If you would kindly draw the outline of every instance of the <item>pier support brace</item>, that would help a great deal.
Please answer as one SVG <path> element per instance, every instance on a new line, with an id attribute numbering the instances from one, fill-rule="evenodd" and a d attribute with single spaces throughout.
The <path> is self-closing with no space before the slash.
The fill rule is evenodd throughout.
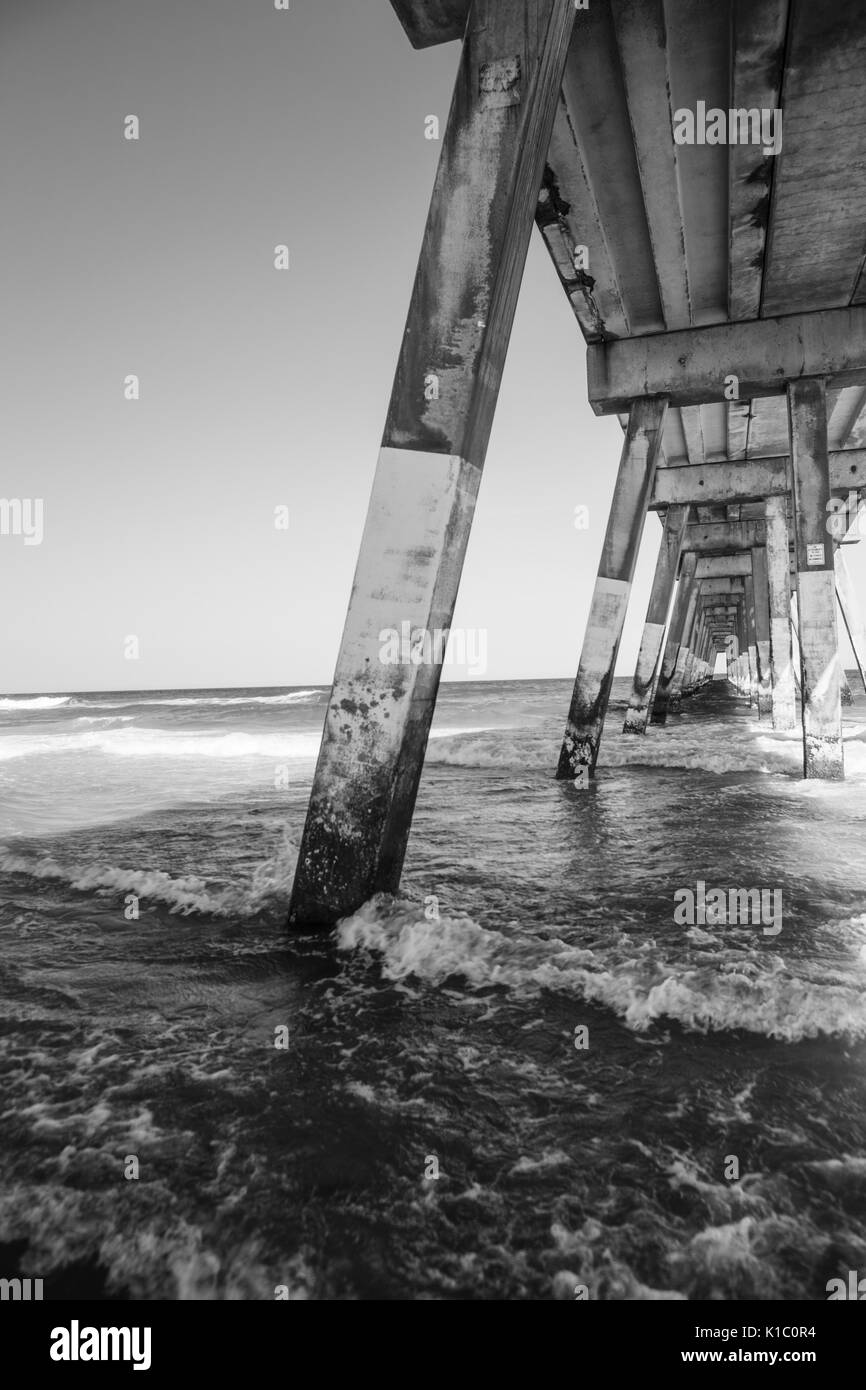
<path id="1" fill-rule="evenodd" d="M 690 511 L 689 506 L 673 505 L 668 508 L 665 520 L 628 709 L 623 728 L 623 733 L 644 734 L 660 671 L 664 634 L 674 588 L 684 534 Z"/>
<path id="2" fill-rule="evenodd" d="M 842 732 L 840 662 L 838 653 L 833 544 L 826 527 L 830 496 L 825 379 L 813 377 L 788 382 L 788 397 L 797 557 L 797 580 L 803 707 L 804 773 L 807 778 L 841 779 L 844 775 Z"/>
<path id="3" fill-rule="evenodd" d="M 594 772 L 640 541 L 653 484 L 668 402 L 663 398 L 643 398 L 632 403 L 596 582 L 557 772 L 558 779 L 575 779 L 583 767 Z"/>
<path id="4" fill-rule="evenodd" d="M 332 924 L 378 891 L 397 890 L 444 658 L 434 633 L 449 629 L 560 91 L 575 12 L 573 0 L 473 0 L 404 335 L 301 845 L 288 921 L 299 928 Z M 402 634 L 408 622 L 410 653 L 383 656 L 383 634 Z"/>
<path id="5" fill-rule="evenodd" d="M 790 601 L 791 621 L 791 628 L 796 697 L 801 699 L 802 693 L 800 675 L 802 668 L 802 662 L 799 637 L 799 618 L 797 594 L 796 590 L 792 592 Z"/>
<path id="6" fill-rule="evenodd" d="M 838 602 L 849 637 L 864 688 L 866 690 L 866 625 L 847 566 L 844 550 L 840 547 L 835 552 L 835 579 Z"/>

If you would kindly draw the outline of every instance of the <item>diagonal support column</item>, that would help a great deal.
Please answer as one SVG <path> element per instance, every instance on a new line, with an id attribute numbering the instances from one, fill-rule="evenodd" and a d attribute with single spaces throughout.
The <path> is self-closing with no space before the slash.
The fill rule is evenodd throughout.
<path id="1" fill-rule="evenodd" d="M 799 624 L 798 597 L 795 589 L 790 598 L 791 627 L 794 673 L 795 680 L 796 696 L 801 699 L 802 691 L 799 673 L 802 668 L 802 662 L 799 638 Z"/>
<path id="2" fill-rule="evenodd" d="M 835 577 L 836 591 L 839 604 L 863 684 L 866 690 L 866 625 L 851 578 L 843 548 L 838 547 L 835 554 Z"/>
<path id="3" fill-rule="evenodd" d="M 790 607 L 790 558 L 786 495 L 767 498 L 765 505 L 766 527 L 766 552 L 769 590 L 773 705 L 772 712 L 772 725 L 775 730 L 792 730 L 796 723 L 796 705 Z"/>
<path id="4" fill-rule="evenodd" d="M 641 536 L 653 485 L 667 407 L 666 398 L 640 399 L 632 403 L 595 587 L 558 767 L 557 779 L 576 778 L 583 767 L 594 773 Z"/>
<path id="5" fill-rule="evenodd" d="M 705 651 L 707 638 L 706 619 L 704 613 L 700 612 L 696 621 L 695 638 L 693 646 L 691 664 L 687 671 L 685 688 L 683 694 L 694 695 L 700 687 L 703 676 Z"/>
<path id="6" fill-rule="evenodd" d="M 844 778 L 840 672 L 837 635 L 833 543 L 826 527 L 830 494 L 825 380 L 816 376 L 788 382 L 788 396 L 797 556 L 797 576 L 804 744 L 804 775 L 808 778 Z"/>
<path id="7" fill-rule="evenodd" d="M 675 670 L 692 593 L 696 587 L 697 554 L 688 551 L 683 557 L 680 576 L 669 625 L 665 648 L 651 713 L 651 724 L 665 724 L 668 712 L 670 687 Z"/>
<path id="8" fill-rule="evenodd" d="M 660 668 L 664 634 L 690 508 L 684 505 L 672 505 L 667 510 L 634 678 L 633 687 L 623 728 L 624 733 L 641 734 L 645 733 Z"/>
<path id="9" fill-rule="evenodd" d="M 690 586 L 683 628 L 683 638 L 679 646 L 667 693 L 668 703 L 668 712 L 679 712 L 683 688 L 692 658 L 692 644 L 694 637 L 697 604 L 700 590 L 700 583 L 696 582 Z"/>
<path id="10" fill-rule="evenodd" d="M 399 883 L 444 656 L 437 634 L 449 630 L 563 76 L 575 12 L 573 0 L 473 0 L 402 345 L 299 855 L 288 920 L 296 926 L 332 924 L 378 891 L 395 891 Z M 387 638 L 400 633 L 398 655 Z"/>

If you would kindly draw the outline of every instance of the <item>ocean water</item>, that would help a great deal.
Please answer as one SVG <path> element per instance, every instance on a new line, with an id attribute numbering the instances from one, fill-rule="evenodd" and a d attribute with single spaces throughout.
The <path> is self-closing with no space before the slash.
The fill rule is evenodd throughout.
<path id="1" fill-rule="evenodd" d="M 640 740 L 619 734 L 629 683 L 616 681 L 596 782 L 586 791 L 552 779 L 572 683 L 559 681 L 443 685 L 399 897 L 372 901 L 324 937 L 289 936 L 283 923 L 328 691 L 182 691 L 0 699 L 0 1276 L 43 1277 L 46 1295 L 125 1299 L 273 1299 L 279 1287 L 295 1299 L 572 1299 L 579 1284 L 595 1299 L 825 1299 L 828 1279 L 866 1268 L 866 709 L 862 690 L 845 714 L 845 784 L 803 783 L 800 739 L 776 734 L 720 681 Z M 710 888 L 762 889 L 782 896 L 774 922 L 677 922 L 676 903 L 700 881 Z"/>

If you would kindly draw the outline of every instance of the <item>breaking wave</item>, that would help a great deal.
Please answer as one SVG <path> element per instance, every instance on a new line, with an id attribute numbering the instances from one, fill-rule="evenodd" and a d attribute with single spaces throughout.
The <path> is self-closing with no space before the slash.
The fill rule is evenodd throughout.
<path id="1" fill-rule="evenodd" d="M 469 916 L 444 916 L 431 922 L 418 905 L 380 895 L 338 925 L 337 942 L 339 950 L 367 949 L 379 955 L 384 978 L 397 981 L 413 976 L 435 986 L 457 976 L 473 989 L 503 987 L 520 997 L 530 997 L 544 990 L 558 991 L 612 1009 L 633 1032 L 644 1032 L 660 1020 L 675 1021 L 687 1030 L 701 1033 L 743 1030 L 791 1042 L 826 1034 L 866 1039 L 866 917 L 828 925 L 837 955 L 841 952 L 845 968 L 830 969 L 808 961 L 789 962 L 776 952 L 749 945 L 749 929 L 729 930 L 727 943 L 702 933 L 700 941 L 679 945 L 619 933 L 604 947 L 582 948 L 558 937 L 541 938 L 515 927 L 515 935 L 483 928 Z"/>
<path id="2" fill-rule="evenodd" d="M 168 697 L 152 696 L 146 692 L 130 692 L 129 696 L 107 701 L 78 698 L 72 701 L 77 706 L 105 709 L 122 708 L 132 705 L 179 707 L 226 707 L 251 705 L 278 706 L 317 702 L 326 692 L 314 689 L 304 689 L 281 694 L 267 695 L 194 696 L 176 696 Z"/>
<path id="3" fill-rule="evenodd" d="M 93 866 L 83 869 L 62 864 L 52 857 L 39 858 L 0 850 L 0 873 L 22 874 L 32 879 L 59 882 L 78 892 L 93 893 L 100 897 L 121 896 L 132 892 L 144 900 L 163 904 L 171 913 L 186 917 L 195 914 L 219 918 L 253 918 L 268 908 L 285 909 L 293 880 L 298 850 L 287 833 L 273 856 L 256 866 L 248 880 L 227 886 L 217 886 L 196 875 L 174 877 L 162 870 L 111 866 Z"/>
<path id="4" fill-rule="evenodd" d="M 56 708 L 70 703 L 70 695 L 59 696 L 6 697 L 0 698 L 0 710 L 13 710 L 18 709 L 30 711 Z"/>
<path id="5" fill-rule="evenodd" d="M 0 698 L 0 710 L 38 711 L 64 707 L 113 710 L 142 705 L 172 707 L 288 706 L 318 702 L 328 692 L 311 688 L 268 695 L 182 696 L 164 696 L 152 695 L 147 692 L 131 692 L 107 699 L 68 695 L 4 697 Z"/>
<path id="6" fill-rule="evenodd" d="M 640 767 L 704 771 L 712 774 L 743 773 L 779 774 L 801 780 L 802 735 L 771 734 L 757 723 L 748 722 L 733 735 L 730 727 L 720 722 L 681 723 L 648 730 L 644 736 L 621 735 L 621 717 L 605 726 L 598 771 L 602 776 L 606 768 Z M 562 734 L 506 728 L 443 732 L 429 743 L 425 761 L 433 764 L 485 769 L 533 768 L 554 773 L 558 759 Z M 866 740 L 862 726 L 845 727 L 844 750 L 846 773 L 857 778 L 866 773 Z"/>
<path id="7" fill-rule="evenodd" d="M 318 753 L 320 738 L 317 733 L 248 733 L 240 731 L 225 733 L 141 729 L 137 728 L 102 728 L 66 734 L 46 734 L 12 735 L 0 739 L 0 762 L 21 757 L 93 751 L 118 757 L 205 758 L 216 759 L 255 758 L 314 759 Z"/>

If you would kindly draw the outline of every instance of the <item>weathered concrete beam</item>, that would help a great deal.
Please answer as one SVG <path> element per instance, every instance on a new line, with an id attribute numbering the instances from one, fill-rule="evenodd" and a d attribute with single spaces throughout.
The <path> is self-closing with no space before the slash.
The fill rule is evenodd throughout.
<path id="1" fill-rule="evenodd" d="M 701 466 L 706 464 L 706 447 L 703 431 L 700 405 L 682 408 L 680 415 L 689 460 L 691 465 Z"/>
<path id="2" fill-rule="evenodd" d="M 663 0 L 607 0 L 613 19 L 637 165 L 664 322 L 667 328 L 687 327 L 692 321 L 683 215 L 680 198 L 681 179 L 677 167 L 678 147 L 673 140 L 658 140 L 657 131 L 671 128 L 669 55 Z"/>
<path id="3" fill-rule="evenodd" d="M 729 460 L 740 460 L 746 458 L 752 405 L 750 401 L 731 400 L 726 405 L 726 431 L 727 453 Z"/>
<path id="4" fill-rule="evenodd" d="M 780 158 L 774 160 L 772 205 L 761 312 L 771 315 L 860 301 L 863 282 L 863 228 L 866 221 L 866 193 L 855 162 L 862 151 L 862 139 L 855 131 L 862 99 L 862 76 L 866 62 L 866 33 L 862 0 L 814 0 L 791 4 L 783 100 L 786 131 Z M 838 140 L 847 156 L 837 163 Z M 807 260 L 800 255 L 802 247 L 811 248 Z"/>
<path id="5" fill-rule="evenodd" d="M 301 844 L 288 920 L 297 927 L 331 925 L 377 892 L 397 890 L 445 653 L 434 635 L 449 630 L 503 368 L 575 12 L 572 0 L 474 0 L 429 212 Z M 396 657 L 383 635 L 403 633 L 405 623 L 414 637 Z"/>
<path id="6" fill-rule="evenodd" d="M 737 608 L 719 608 L 703 606 L 701 610 L 707 622 L 719 627 L 723 627 L 728 630 L 732 630 L 736 617 Z"/>
<path id="7" fill-rule="evenodd" d="M 725 555 L 751 550 L 754 545 L 763 543 L 765 538 L 765 522 L 756 520 L 744 522 L 707 523 L 702 525 L 687 525 L 683 543 L 683 552 L 693 551 L 705 556 L 714 554 Z"/>
<path id="8" fill-rule="evenodd" d="M 564 90 L 560 97 L 543 183 L 536 210 L 536 222 L 565 293 L 585 338 L 590 342 L 611 333 L 628 334 L 629 326 L 617 278 L 591 181 L 585 167 L 577 133 L 577 125 Z M 574 263 L 577 245 L 585 247 L 592 274 Z M 568 197 L 563 196 L 567 185 Z"/>
<path id="9" fill-rule="evenodd" d="M 709 463 L 701 466 L 658 467 L 650 509 L 655 510 L 671 505 L 732 504 L 789 493 L 787 455 L 743 461 Z M 831 492 L 844 496 L 849 491 L 866 488 L 866 449 L 849 449 L 830 452 L 830 474 Z"/>
<path id="10" fill-rule="evenodd" d="M 729 592 L 723 593 L 713 592 L 709 586 L 718 581 L 699 581 L 699 605 L 702 612 L 723 616 L 728 614 L 742 602 L 743 592 Z"/>
<path id="11" fill-rule="evenodd" d="M 738 606 L 742 600 L 742 593 L 734 593 L 720 594 L 706 591 L 705 585 L 714 581 L 704 581 L 699 584 L 699 604 L 702 611 L 713 614 L 725 615 Z"/>
<path id="12" fill-rule="evenodd" d="M 391 0 L 392 5 L 414 48 L 420 49 L 461 38 L 465 30 L 471 0 Z"/>
<path id="13" fill-rule="evenodd" d="M 741 553 L 722 556 L 709 555 L 697 557 L 696 578 L 700 580 L 729 577 L 735 577 L 744 578 L 751 574 L 751 557 L 748 550 Z"/>
<path id="14" fill-rule="evenodd" d="M 574 32 L 553 132 L 537 219 L 563 288 L 587 340 L 629 336 L 636 325 L 655 328 L 663 325 L 625 101 L 619 52 L 608 5 L 576 11 Z M 602 152 L 613 148 L 622 152 L 623 162 L 613 174 Z M 585 246 L 589 263 L 575 266 L 575 248 Z M 620 273 L 627 268 L 630 284 L 627 309 Z M 639 289 L 635 294 L 634 278 L 637 273 Z"/>
<path id="15" fill-rule="evenodd" d="M 757 319 L 760 315 L 767 221 L 772 185 L 774 160 L 766 158 L 760 146 L 733 143 L 728 150 L 729 194 L 728 317 L 733 320 Z M 781 105 L 779 98 L 783 73 L 788 0 L 734 0 L 732 11 L 731 44 L 731 108 L 773 110 Z"/>
<path id="16" fill-rule="evenodd" d="M 820 378 L 792 381 L 788 387 L 798 577 L 797 581 L 802 673 L 804 748 L 804 773 L 807 778 L 839 779 L 844 776 L 840 677 L 841 669 L 838 653 L 833 546 L 826 527 L 830 494 L 825 381 Z"/>
<path id="17" fill-rule="evenodd" d="M 653 510 L 676 504 L 730 504 L 753 498 L 757 499 L 786 491 L 786 458 L 782 457 L 763 460 L 676 466 L 658 469 L 650 506 Z M 864 451 L 864 475 L 866 475 L 866 451 Z"/>
<path id="18" fill-rule="evenodd" d="M 707 596 L 731 596 L 724 601 L 732 603 L 743 594 L 743 578 L 730 575 L 724 575 L 720 577 L 701 577 L 701 594 Z"/>
<path id="19" fill-rule="evenodd" d="M 624 733 L 645 734 L 659 673 L 665 629 L 682 548 L 682 543 L 690 508 L 671 506 L 667 512 L 654 575 L 628 709 L 623 728 Z"/>
<path id="20" fill-rule="evenodd" d="M 632 404 L 580 661 L 556 775 L 560 779 L 577 779 L 587 768 L 591 777 L 594 772 L 636 561 L 661 444 L 667 405 L 664 398 Z"/>
<path id="21" fill-rule="evenodd" d="M 834 385 L 866 384 L 866 305 L 732 324 L 728 323 L 588 345 L 587 353 L 589 402 L 597 415 L 611 414 L 624 410 L 633 399 L 666 394 L 671 405 L 684 406 L 724 401 L 729 377 L 736 376 L 740 400 L 781 394 L 785 381 L 820 376 L 832 379 Z"/>

